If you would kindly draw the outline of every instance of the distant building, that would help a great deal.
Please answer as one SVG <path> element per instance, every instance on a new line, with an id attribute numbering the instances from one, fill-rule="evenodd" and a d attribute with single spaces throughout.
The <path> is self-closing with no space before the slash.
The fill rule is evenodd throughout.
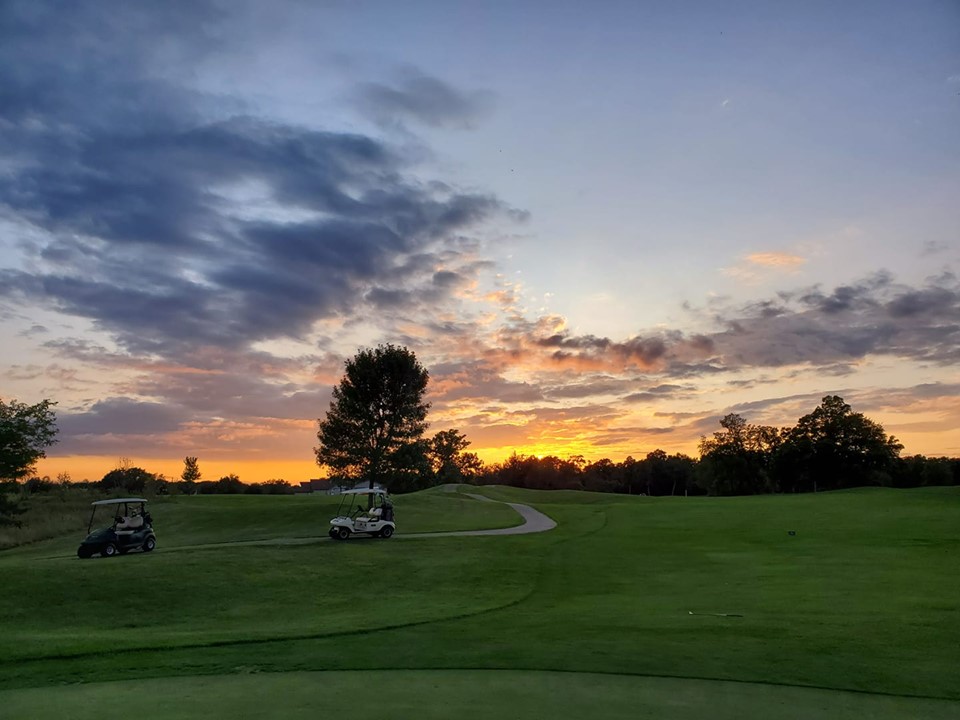
<path id="1" fill-rule="evenodd" d="M 302 481 L 293 491 L 298 494 L 321 493 L 332 495 L 337 495 L 348 489 L 365 489 L 369 487 L 368 483 L 364 481 L 354 483 L 344 479 L 340 479 L 335 481 L 328 479 L 312 479 L 307 481 Z M 385 489 L 381 483 L 374 483 L 374 489 Z"/>
<path id="2" fill-rule="evenodd" d="M 369 481 L 360 481 L 353 484 L 352 489 L 370 489 Z M 373 489 L 378 490 L 385 490 L 384 485 L 378 482 L 374 482 Z"/>
<path id="3" fill-rule="evenodd" d="M 298 487 L 294 487 L 294 492 L 299 494 L 312 493 L 330 493 L 331 489 L 333 485 L 331 481 L 327 479 L 310 479 L 310 480 L 300 482 Z"/>

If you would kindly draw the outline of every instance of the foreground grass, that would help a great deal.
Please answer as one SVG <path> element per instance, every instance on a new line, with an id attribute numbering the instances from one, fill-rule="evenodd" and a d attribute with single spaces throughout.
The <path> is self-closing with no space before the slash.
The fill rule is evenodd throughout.
<path id="1" fill-rule="evenodd" d="M 874 696 L 814 689 L 699 680 L 525 671 L 420 671 L 313 672 L 269 673 L 120 682 L 6 692 L 2 695 L 9 717 L 24 718 L 63 717 L 64 708 L 72 708 L 66 716 L 74 720 L 100 720 L 105 707 L 139 707 L 155 720 L 224 717 L 282 717 L 289 720 L 347 716 L 353 720 L 413 719 L 422 720 L 485 720 L 491 718 L 651 718 L 733 720 L 760 718 L 767 720 L 808 720 L 811 716 L 842 720 L 950 717 L 957 705 L 943 701 Z"/>
<path id="2" fill-rule="evenodd" d="M 23 550 L 0 553 L 0 637 L 0 689 L 113 679 L 328 670 L 453 670 L 556 671 L 721 680 L 960 700 L 955 668 L 960 660 L 960 582 L 956 561 L 960 540 L 960 493 L 956 487 L 905 491 L 879 490 L 740 499 L 648 498 L 483 488 L 490 497 L 533 504 L 558 521 L 560 527 L 546 534 L 497 538 L 431 538 L 290 547 L 210 548 L 86 563 L 68 559 L 41 561 Z M 937 717 L 944 706 L 959 715 L 960 707 L 902 698 L 875 716 Z M 447 502 L 499 506 L 429 493 L 423 516 L 445 516 Z M 797 716 L 844 716 L 822 708 L 816 694 L 796 701 Z M 552 697 L 549 675 L 532 675 L 531 699 Z M 731 694 L 723 683 L 703 695 L 706 708 Z M 426 698 L 441 679 L 424 674 L 416 685 Z M 141 577 L 144 593 L 117 595 L 117 588 Z M 592 715 L 619 705 L 598 693 Z M 770 706 L 794 703 L 787 691 L 770 694 Z M 56 690 L 67 704 L 70 692 L 100 692 L 95 687 Z M 780 717 L 759 707 L 742 715 Z M 655 685 L 633 685 L 656 698 Z M 36 695 L 2 693 L 0 701 Z M 263 682 L 286 682 L 280 674 L 265 676 Z M 667 703 L 661 712 L 683 718 Z M 180 679 L 168 686 L 179 697 Z"/>
<path id="3" fill-rule="evenodd" d="M 321 635 L 418 622 L 500 606 L 531 590 L 522 558 L 507 557 L 497 564 L 486 563 L 484 545 L 473 542 L 454 552 L 437 555 L 399 552 L 391 546 L 397 542 L 358 538 L 348 544 L 328 542 L 309 546 L 205 547 L 202 543 L 224 543 L 292 537 L 325 537 L 329 519 L 338 507 L 338 499 L 324 496 L 202 496 L 172 498 L 152 504 L 162 548 L 150 554 L 135 553 L 119 558 L 78 561 L 74 552 L 79 539 L 72 535 L 0 554 L 0 585 L 9 591 L 0 594 L 0 662 L 155 648 L 165 648 Z M 400 498 L 396 501 L 399 526 L 409 532 L 461 529 L 517 524 L 517 514 L 503 505 L 478 502 L 454 493 L 433 491 Z M 441 601 L 425 604 L 420 583 L 428 584 Z"/>
<path id="4" fill-rule="evenodd" d="M 0 596 L 4 630 L 0 637 L 0 657 L 5 662 L 157 648 L 189 647 L 321 636 L 434 620 L 501 606 L 531 592 L 524 559 L 513 555 L 493 564 L 487 562 L 483 546 L 450 539 L 455 551 L 404 554 L 397 541 L 356 540 L 351 547 L 331 542 L 305 547 L 218 548 L 187 553 L 164 553 L 82 562 L 72 559 L 50 561 L 37 572 L 25 572 L 23 567 L 0 564 L 0 583 L 11 591 Z M 420 582 L 437 595 L 427 604 Z"/>

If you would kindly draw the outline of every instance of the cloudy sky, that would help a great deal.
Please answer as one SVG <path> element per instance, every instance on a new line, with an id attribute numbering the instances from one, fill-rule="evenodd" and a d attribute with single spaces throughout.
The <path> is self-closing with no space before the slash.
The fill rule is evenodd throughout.
<path id="1" fill-rule="evenodd" d="M 346 360 L 360 348 L 388 341 L 412 348 L 430 371 L 431 431 L 459 427 L 488 462 L 512 453 L 640 457 L 655 448 L 690 453 L 728 411 L 765 424 L 790 424 L 835 392 L 904 441 L 907 453 L 960 455 L 960 6 L 953 0 L 814 2 L 256 2 L 5 1 L 0 14 L 0 396 L 28 402 L 56 399 L 62 439 L 40 471 L 97 479 L 123 457 L 150 470 L 178 476 L 184 455 L 198 455 L 206 478 L 234 471 L 247 481 L 314 477 L 315 431 Z"/>

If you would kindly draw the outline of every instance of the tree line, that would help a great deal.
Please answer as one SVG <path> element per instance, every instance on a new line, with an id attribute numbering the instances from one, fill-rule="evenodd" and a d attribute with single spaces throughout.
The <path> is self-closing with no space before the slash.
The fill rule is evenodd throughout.
<path id="1" fill-rule="evenodd" d="M 407 348 L 385 345 L 362 351 L 346 363 L 344 377 L 334 389 L 330 410 L 318 423 L 317 462 L 336 476 L 372 483 L 379 480 L 394 490 L 412 490 L 443 482 L 493 483 L 540 489 L 576 489 L 651 495 L 703 494 L 716 495 L 805 492 L 875 485 L 897 487 L 960 483 L 960 459 L 899 456 L 904 446 L 875 422 L 857 413 L 838 395 L 825 395 L 820 405 L 791 427 L 755 425 L 736 413 L 721 418 L 719 431 L 700 439 L 698 459 L 654 449 L 639 460 L 629 457 L 619 464 L 606 458 L 588 464 L 582 457 L 537 457 L 514 454 L 502 463 L 486 466 L 465 449 L 470 443 L 456 428 L 441 432 L 431 440 L 423 439 L 429 405 L 423 401 L 430 374 Z"/>
<path id="2" fill-rule="evenodd" d="M 407 348 L 383 345 L 361 352 L 345 363 L 345 374 L 334 390 L 329 412 L 318 423 L 317 462 L 334 476 L 360 482 L 382 482 L 394 491 L 409 491 L 444 482 L 500 484 L 539 489 L 567 489 L 652 495 L 733 495 L 808 492 L 874 485 L 898 487 L 960 483 L 960 459 L 899 456 L 904 446 L 875 422 L 856 412 L 839 395 L 826 395 L 819 406 L 789 427 L 754 425 L 736 413 L 720 419 L 720 430 L 700 439 L 698 458 L 655 450 L 639 460 L 629 457 L 619 464 L 605 458 L 588 464 L 580 455 L 564 459 L 515 454 L 502 462 L 485 467 L 474 454 L 465 452 L 470 442 L 456 428 L 444 431 L 429 439 L 423 438 L 429 404 L 423 401 L 430 374 Z"/>
<path id="3" fill-rule="evenodd" d="M 542 488 L 558 487 L 650 495 L 698 494 L 725 495 L 809 492 L 867 486 L 908 487 L 960 484 L 960 460 L 953 458 L 899 457 L 903 446 L 877 423 L 854 411 L 840 396 L 830 395 L 823 398 L 820 405 L 790 428 L 751 424 L 739 414 L 729 414 L 719 421 L 720 429 L 709 437 L 701 437 L 698 458 L 655 450 L 639 461 L 629 457 L 620 464 L 604 459 L 591 464 L 547 458 L 514 457 L 486 472 L 481 481 Z"/>
<path id="4" fill-rule="evenodd" d="M 825 396 L 818 407 L 788 428 L 752 424 L 739 414 L 730 414 L 719 420 L 720 430 L 699 439 L 699 458 L 653 450 L 640 459 L 585 461 L 583 457 L 512 455 L 501 463 L 485 465 L 468 448 L 471 442 L 458 429 L 450 428 L 426 437 L 428 404 L 424 399 L 430 375 L 409 349 L 387 344 L 360 351 L 345 363 L 345 374 L 334 388 L 330 408 L 318 422 L 316 460 L 335 484 L 381 483 L 394 492 L 410 492 L 443 483 L 501 484 L 536 489 L 564 489 L 651 495 L 733 495 L 810 492 L 865 486 L 909 487 L 960 484 L 960 458 L 900 457 L 903 446 L 877 423 L 855 411 L 838 395 Z M 30 405 L 0 399 L 0 522 L 13 522 L 18 511 L 15 491 L 32 493 L 50 490 L 56 485 L 47 478 L 28 478 L 36 462 L 56 440 L 57 431 L 52 400 Z M 187 456 L 180 481 L 172 481 L 125 462 L 91 485 L 106 491 L 203 494 L 280 494 L 292 492 L 292 485 L 281 479 L 246 485 L 233 473 L 213 481 L 203 481 L 196 457 Z"/>
<path id="5" fill-rule="evenodd" d="M 810 492 L 869 486 L 904 488 L 940 485 L 960 485 L 960 458 L 914 456 L 900 457 L 901 444 L 883 433 L 882 427 L 850 409 L 839 396 L 826 396 L 819 407 L 792 427 L 779 428 L 750 424 L 737 413 L 720 419 L 720 430 L 700 440 L 698 459 L 679 453 L 670 455 L 658 448 L 639 460 L 629 457 L 619 463 L 604 459 L 588 464 L 579 456 L 568 458 L 513 455 L 503 462 L 486 467 L 469 481 L 481 484 L 502 484 L 535 489 L 562 489 L 649 495 L 711 495 L 718 496 Z"/>
<path id="6" fill-rule="evenodd" d="M 42 494 L 72 488 L 98 491 L 105 494 L 115 494 L 121 492 L 125 494 L 168 495 L 175 494 L 198 495 L 225 494 L 291 494 L 294 487 L 284 479 L 273 479 L 257 483 L 244 483 L 237 474 L 228 474 L 216 480 L 201 480 L 199 474 L 193 479 L 171 480 L 161 473 L 152 473 L 141 467 L 127 465 L 121 458 L 120 466 L 107 472 L 99 481 L 86 480 L 74 481 L 65 473 L 61 473 L 56 480 L 46 477 L 33 476 L 19 483 L 20 494 L 31 495 Z M 186 458 L 195 462 L 197 458 Z M 199 467 L 194 465 L 198 474 Z"/>

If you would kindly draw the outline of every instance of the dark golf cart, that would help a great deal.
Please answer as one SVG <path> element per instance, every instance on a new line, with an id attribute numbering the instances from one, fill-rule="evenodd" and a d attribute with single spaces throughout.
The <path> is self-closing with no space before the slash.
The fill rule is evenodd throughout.
<path id="1" fill-rule="evenodd" d="M 78 549 L 77 554 L 82 560 L 99 553 L 102 557 L 111 557 L 137 548 L 145 552 L 151 552 L 156 547 L 156 538 L 152 525 L 152 519 L 146 508 L 146 500 L 142 498 L 117 498 L 92 502 L 93 508 L 88 526 L 88 534 Z M 112 525 L 91 532 L 99 507 L 107 510 L 112 516 Z"/>

